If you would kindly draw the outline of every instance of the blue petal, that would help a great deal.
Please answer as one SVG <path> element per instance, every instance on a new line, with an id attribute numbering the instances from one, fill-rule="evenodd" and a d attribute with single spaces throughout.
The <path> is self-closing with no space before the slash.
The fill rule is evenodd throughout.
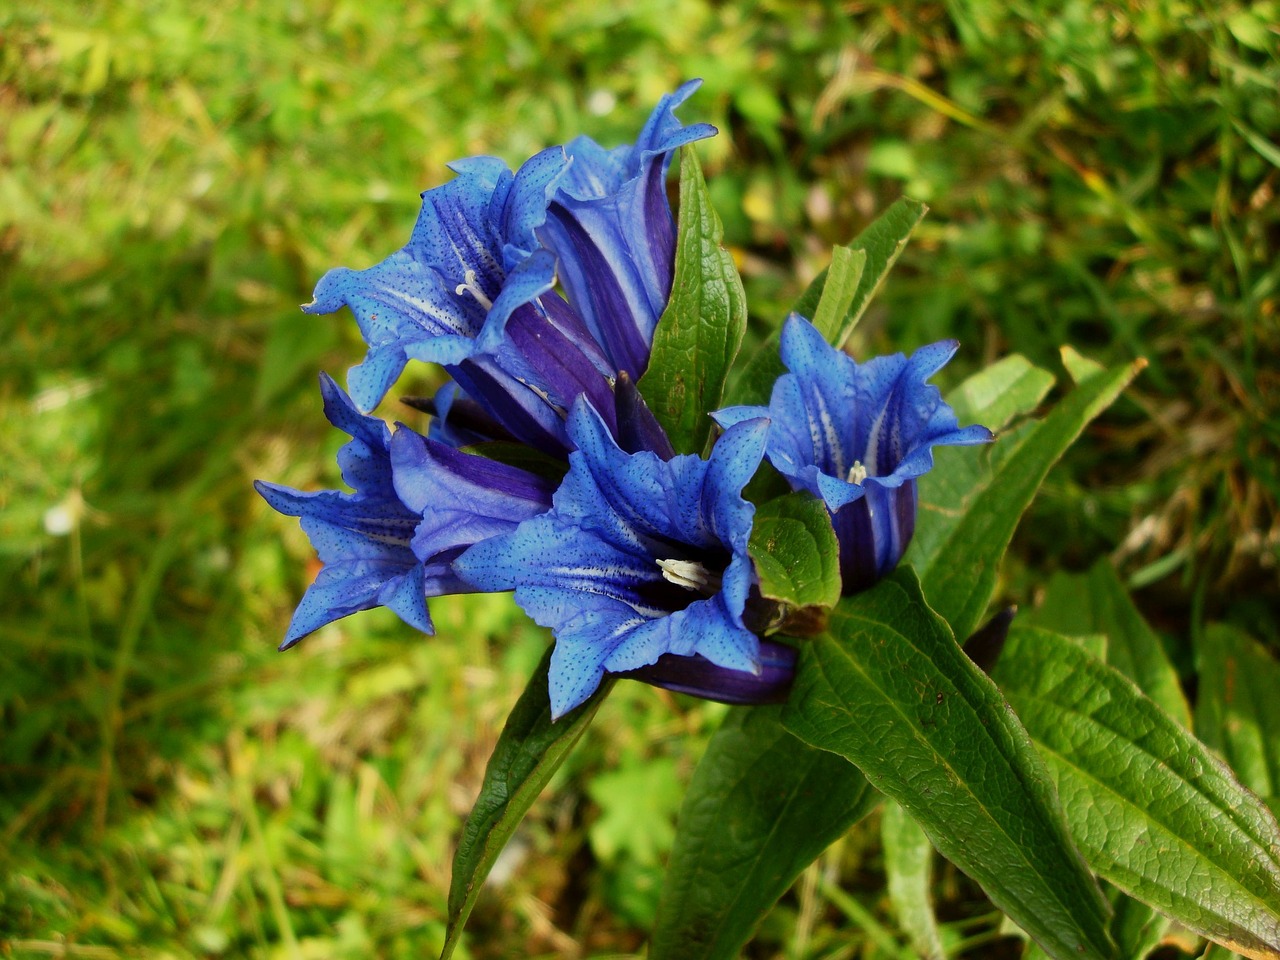
<path id="1" fill-rule="evenodd" d="M 353 439 L 339 451 L 337 459 L 344 481 L 356 491 L 365 496 L 392 497 L 391 478 L 387 463 L 387 453 L 391 434 L 385 422 L 380 419 L 362 414 L 353 401 L 330 376 L 321 372 L 320 383 L 325 415 L 331 424 L 349 434 Z"/>
<path id="2" fill-rule="evenodd" d="M 520 522 L 546 511 L 551 505 L 554 483 L 524 471 L 477 455 L 462 453 L 402 427 L 396 432 L 391 445 L 391 460 L 397 494 L 406 506 L 422 516 L 411 545 L 416 555 L 425 561 L 514 529 Z"/>
<path id="3" fill-rule="evenodd" d="M 692 81 L 659 102 L 634 146 L 607 151 L 586 137 L 577 138 L 564 148 L 572 160 L 538 235 L 546 247 L 558 256 L 561 284 L 618 371 L 625 371 L 638 380 L 647 366 L 654 330 L 669 298 L 674 264 L 675 223 L 666 197 L 665 180 L 673 149 L 716 132 L 706 124 L 684 127 L 672 112 L 699 86 Z"/>
<path id="4" fill-rule="evenodd" d="M 768 411 L 771 421 L 766 456 L 795 489 L 806 489 L 822 498 L 831 514 L 839 543 L 843 586 L 846 594 L 869 586 L 896 566 L 915 532 L 916 480 L 933 466 L 932 448 L 939 444 L 971 444 L 991 441 L 992 435 L 984 426 L 959 427 L 954 413 L 928 379 L 956 353 L 956 341 L 944 341 L 921 348 L 909 358 L 901 354 L 876 358 L 861 364 L 829 345 L 808 321 L 793 313 L 783 328 L 780 353 L 789 371 L 775 382 Z M 740 425 L 763 408 L 737 406 L 714 415 L 721 425 Z"/>
<path id="5" fill-rule="evenodd" d="M 762 457 L 766 423 L 759 421 L 734 427 L 716 444 L 710 462 L 689 455 L 665 461 L 647 450 L 630 455 L 619 448 L 600 415 L 580 398 L 570 413 L 568 431 L 577 448 L 570 456 L 570 469 L 554 496 L 552 510 L 520 524 L 514 531 L 477 543 L 454 562 L 457 573 L 480 590 L 515 589 L 517 603 L 558 637 L 551 673 L 552 712 L 558 716 L 587 698 L 607 671 L 630 670 L 653 662 L 663 654 L 700 655 L 727 669 L 758 670 L 758 639 L 743 625 L 742 615 L 753 574 L 746 548 L 754 508 L 741 498 L 741 490 Z M 722 557 L 721 587 L 708 597 L 666 581 L 657 560 Z"/>
<path id="6" fill-rule="evenodd" d="M 653 664 L 634 671 L 624 672 L 623 676 L 674 691 L 729 704 L 754 705 L 785 702 L 794 678 L 797 651 L 792 647 L 766 640 L 760 642 L 760 672 L 756 673 L 722 668 L 699 655 L 689 657 L 665 655 Z"/>

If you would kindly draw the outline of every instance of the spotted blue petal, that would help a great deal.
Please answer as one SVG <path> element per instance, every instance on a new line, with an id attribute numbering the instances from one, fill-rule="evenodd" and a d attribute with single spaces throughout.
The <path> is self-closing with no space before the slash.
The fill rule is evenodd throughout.
<path id="1" fill-rule="evenodd" d="M 607 426 L 587 402 L 579 399 L 569 418 L 569 434 L 578 449 L 569 457 L 570 469 L 554 497 L 552 510 L 519 525 L 514 532 L 489 539 L 469 549 L 455 563 L 455 570 L 480 591 L 514 589 L 517 602 L 539 623 L 552 629 L 556 637 L 550 677 L 552 711 L 557 717 L 584 701 L 597 687 L 604 673 L 634 670 L 655 663 L 663 654 L 700 655 L 718 667 L 754 673 L 759 671 L 758 638 L 743 625 L 743 612 L 754 573 L 746 550 L 755 509 L 740 494 L 764 454 L 765 423 L 743 423 L 724 433 L 707 461 L 694 456 L 678 456 L 666 461 L 652 452 L 627 453 L 618 446 Z M 685 570 L 700 580 L 683 585 L 665 574 L 659 560 Z"/>

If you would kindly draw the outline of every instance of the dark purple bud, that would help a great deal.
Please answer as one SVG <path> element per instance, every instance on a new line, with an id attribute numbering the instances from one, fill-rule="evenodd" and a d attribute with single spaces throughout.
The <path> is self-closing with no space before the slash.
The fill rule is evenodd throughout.
<path id="1" fill-rule="evenodd" d="M 985 673 L 989 674 L 995 666 L 1004 646 L 1010 626 L 1017 612 L 1017 606 L 1009 606 L 1000 611 L 970 637 L 963 645 L 963 651 Z"/>
<path id="2" fill-rule="evenodd" d="M 759 705 L 785 702 L 794 678 L 797 652 L 795 648 L 768 640 L 760 640 L 760 670 L 758 674 L 720 667 L 700 655 L 686 656 L 665 653 L 654 664 L 632 671 L 617 673 L 617 677 L 633 679 L 666 689 L 718 702 L 736 705 Z"/>
<path id="3" fill-rule="evenodd" d="M 630 454 L 646 450 L 656 453 L 663 461 L 669 461 L 676 455 L 668 437 L 646 404 L 635 383 L 626 371 L 620 371 L 615 384 L 615 398 L 617 421 L 617 440 L 620 448 Z"/>
<path id="4" fill-rule="evenodd" d="M 907 480 L 897 487 L 890 488 L 869 484 L 863 497 L 839 508 L 833 515 L 833 525 L 839 545 L 843 594 L 848 595 L 868 589 L 894 569 L 906 551 L 913 536 L 917 505 L 916 480 Z"/>

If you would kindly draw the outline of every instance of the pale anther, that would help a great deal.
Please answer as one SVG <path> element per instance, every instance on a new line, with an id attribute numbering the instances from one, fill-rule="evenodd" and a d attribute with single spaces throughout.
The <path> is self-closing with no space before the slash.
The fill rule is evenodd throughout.
<path id="1" fill-rule="evenodd" d="M 656 563 L 661 568 L 663 577 L 670 582 L 683 588 L 711 594 L 719 590 L 721 585 L 721 578 L 713 574 L 698 562 L 672 559 L 657 559 Z"/>
<path id="2" fill-rule="evenodd" d="M 867 470 L 860 460 L 854 462 L 847 474 L 847 481 L 856 484 L 862 484 L 868 476 Z"/>
<path id="3" fill-rule="evenodd" d="M 464 276 L 464 283 L 455 286 L 455 293 L 460 296 L 469 292 L 480 305 L 487 311 L 493 308 L 492 302 L 478 285 L 476 271 L 467 269 Z"/>

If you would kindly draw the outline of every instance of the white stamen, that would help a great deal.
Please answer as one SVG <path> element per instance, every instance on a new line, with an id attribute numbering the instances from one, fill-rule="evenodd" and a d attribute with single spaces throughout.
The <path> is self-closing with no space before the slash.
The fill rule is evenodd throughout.
<path id="1" fill-rule="evenodd" d="M 656 563 L 661 568 L 663 577 L 671 583 L 684 588 L 710 594 L 720 590 L 721 578 L 713 574 L 698 562 L 670 559 L 657 559 Z"/>
<path id="2" fill-rule="evenodd" d="M 492 302 L 477 284 L 477 276 L 475 271 L 467 269 L 464 276 L 464 283 L 455 286 L 455 293 L 460 296 L 469 292 L 480 305 L 487 311 L 493 308 Z"/>
<path id="3" fill-rule="evenodd" d="M 847 477 L 847 481 L 854 484 L 862 484 L 868 476 L 868 471 L 861 461 L 855 460 L 848 473 Z"/>

